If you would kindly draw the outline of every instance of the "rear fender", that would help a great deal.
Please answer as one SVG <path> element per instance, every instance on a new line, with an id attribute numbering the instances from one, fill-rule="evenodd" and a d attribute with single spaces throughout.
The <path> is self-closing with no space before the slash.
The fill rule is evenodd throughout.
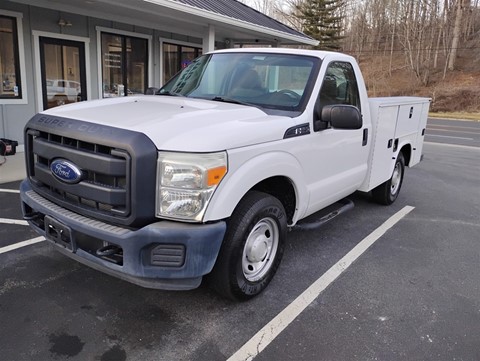
<path id="1" fill-rule="evenodd" d="M 396 161 L 401 151 L 404 154 L 405 166 L 409 166 L 410 162 L 411 154 L 411 147 L 412 149 L 410 142 L 406 141 L 400 141 L 396 151 L 392 156 L 392 160 L 389 166 L 389 170 L 390 170 L 389 174 L 393 174 L 393 169 L 394 171 Z"/>
<path id="2" fill-rule="evenodd" d="M 400 140 L 400 141 L 398 145 L 397 150 L 394 157 L 393 157 L 391 166 L 392 168 L 392 172 L 395 165 L 395 162 L 400 152 L 403 152 L 404 156 L 405 164 L 407 166 L 409 166 L 411 158 L 412 151 L 412 147 L 411 142 L 407 139 Z"/>

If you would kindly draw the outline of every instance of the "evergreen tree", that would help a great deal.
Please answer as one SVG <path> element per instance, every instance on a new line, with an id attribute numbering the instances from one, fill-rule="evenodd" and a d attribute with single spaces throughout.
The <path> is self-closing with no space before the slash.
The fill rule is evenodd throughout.
<path id="1" fill-rule="evenodd" d="M 342 34 L 343 26 L 343 16 L 341 10 L 344 6 L 344 0 L 304 0 L 296 6 L 298 19 L 299 17 L 303 24 L 303 32 L 320 42 L 315 48 L 317 49 L 330 50 L 339 50 L 341 46 L 340 42 L 343 38 Z"/>

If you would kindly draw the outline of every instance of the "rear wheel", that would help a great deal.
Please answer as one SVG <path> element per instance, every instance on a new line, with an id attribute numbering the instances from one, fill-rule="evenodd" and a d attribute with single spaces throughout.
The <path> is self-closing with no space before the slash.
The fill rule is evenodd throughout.
<path id="1" fill-rule="evenodd" d="M 273 277 L 280 263 L 283 254 L 287 228 L 285 211 L 280 201 L 272 196 L 261 192 L 251 191 L 241 201 L 230 218 L 226 235 L 215 266 L 210 276 L 210 284 L 218 292 L 225 297 L 236 300 L 247 300 L 257 295 L 265 289 Z"/>
<path id="2" fill-rule="evenodd" d="M 400 191 L 402 185 L 405 167 L 405 163 L 403 153 L 400 152 L 396 160 L 393 172 L 391 178 L 377 187 L 372 190 L 372 195 L 375 201 L 381 204 L 385 205 L 389 205 L 393 203 L 397 198 Z"/>

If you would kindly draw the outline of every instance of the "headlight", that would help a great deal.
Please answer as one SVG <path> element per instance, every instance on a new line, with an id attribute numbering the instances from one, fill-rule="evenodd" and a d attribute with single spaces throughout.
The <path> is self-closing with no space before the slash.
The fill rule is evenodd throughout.
<path id="1" fill-rule="evenodd" d="M 157 185 L 156 216 L 158 217 L 196 221 L 201 221 L 206 208 L 216 187 L 227 172 L 227 157 L 225 152 L 203 154 L 158 152 L 157 177 Z"/>

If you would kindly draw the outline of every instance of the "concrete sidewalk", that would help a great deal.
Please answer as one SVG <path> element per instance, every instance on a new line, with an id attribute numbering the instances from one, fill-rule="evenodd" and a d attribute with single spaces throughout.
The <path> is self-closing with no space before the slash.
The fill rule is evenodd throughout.
<path id="1" fill-rule="evenodd" d="M 16 181 L 26 178 L 25 162 L 24 157 L 24 152 L 17 152 L 15 155 L 6 157 L 0 157 L 0 184 L 9 182 Z M 5 164 L 3 162 L 6 160 Z"/>

